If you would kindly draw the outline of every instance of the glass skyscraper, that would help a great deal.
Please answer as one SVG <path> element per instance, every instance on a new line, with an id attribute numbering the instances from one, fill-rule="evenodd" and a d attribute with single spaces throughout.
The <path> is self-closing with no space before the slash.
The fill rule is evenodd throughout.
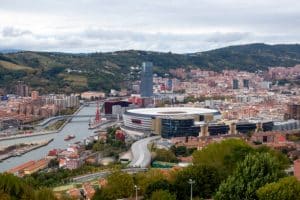
<path id="1" fill-rule="evenodd" d="M 153 66 L 152 62 L 143 62 L 142 65 L 141 78 L 141 82 L 140 91 L 141 97 L 152 97 L 153 95 Z"/>

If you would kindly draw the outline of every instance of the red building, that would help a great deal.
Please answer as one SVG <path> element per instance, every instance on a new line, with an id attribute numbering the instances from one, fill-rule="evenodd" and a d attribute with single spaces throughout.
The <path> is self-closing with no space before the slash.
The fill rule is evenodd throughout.
<path id="1" fill-rule="evenodd" d="M 116 139 L 124 142 L 125 140 L 125 135 L 123 131 L 121 130 L 117 130 L 115 134 Z"/>

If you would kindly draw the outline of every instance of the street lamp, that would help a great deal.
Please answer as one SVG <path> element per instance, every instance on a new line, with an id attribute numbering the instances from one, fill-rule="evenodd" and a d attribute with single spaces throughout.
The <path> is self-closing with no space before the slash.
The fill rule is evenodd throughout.
<path id="1" fill-rule="evenodd" d="M 195 181 L 191 179 L 190 178 L 188 182 L 191 186 L 190 199 L 191 200 L 193 199 L 193 185 L 195 182 Z"/>
<path id="2" fill-rule="evenodd" d="M 135 190 L 135 194 L 136 198 L 134 199 L 138 200 L 138 191 L 140 188 L 136 185 L 134 185 Z"/>

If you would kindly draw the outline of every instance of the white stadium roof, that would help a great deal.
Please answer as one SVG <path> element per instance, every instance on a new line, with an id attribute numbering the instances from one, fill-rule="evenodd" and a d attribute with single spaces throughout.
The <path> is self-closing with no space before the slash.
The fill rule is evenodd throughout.
<path id="1" fill-rule="evenodd" d="M 210 109 L 195 107 L 160 107 L 158 108 L 147 108 L 133 109 L 127 110 L 127 113 L 140 115 L 159 116 L 171 116 L 188 115 L 192 115 L 197 114 L 195 115 L 206 114 L 215 114 L 219 113 L 219 111 L 214 109 Z"/>

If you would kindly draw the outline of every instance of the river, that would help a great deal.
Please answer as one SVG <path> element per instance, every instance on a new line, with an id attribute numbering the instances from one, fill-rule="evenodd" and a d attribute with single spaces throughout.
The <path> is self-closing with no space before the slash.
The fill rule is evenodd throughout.
<path id="1" fill-rule="evenodd" d="M 81 118 L 80 117 L 76 118 L 73 118 L 60 132 L 46 135 L 35 136 L 31 137 L 0 141 L 0 145 L 7 145 L 25 142 L 41 140 L 49 139 L 53 138 L 54 139 L 51 143 L 46 146 L 37 149 L 27 153 L 19 157 L 13 157 L 6 160 L 0 163 L 0 172 L 3 172 L 11 168 L 31 160 L 35 160 L 40 159 L 44 157 L 48 154 L 49 150 L 56 148 L 57 149 L 62 149 L 67 148 L 69 144 L 78 141 L 83 141 L 84 138 L 93 134 L 93 130 L 89 130 L 88 122 L 89 118 L 85 117 Z M 83 108 L 76 115 L 90 115 L 95 113 L 96 109 L 96 105 L 91 105 Z M 68 134 L 73 134 L 77 137 L 70 141 L 64 141 L 64 139 Z"/>

